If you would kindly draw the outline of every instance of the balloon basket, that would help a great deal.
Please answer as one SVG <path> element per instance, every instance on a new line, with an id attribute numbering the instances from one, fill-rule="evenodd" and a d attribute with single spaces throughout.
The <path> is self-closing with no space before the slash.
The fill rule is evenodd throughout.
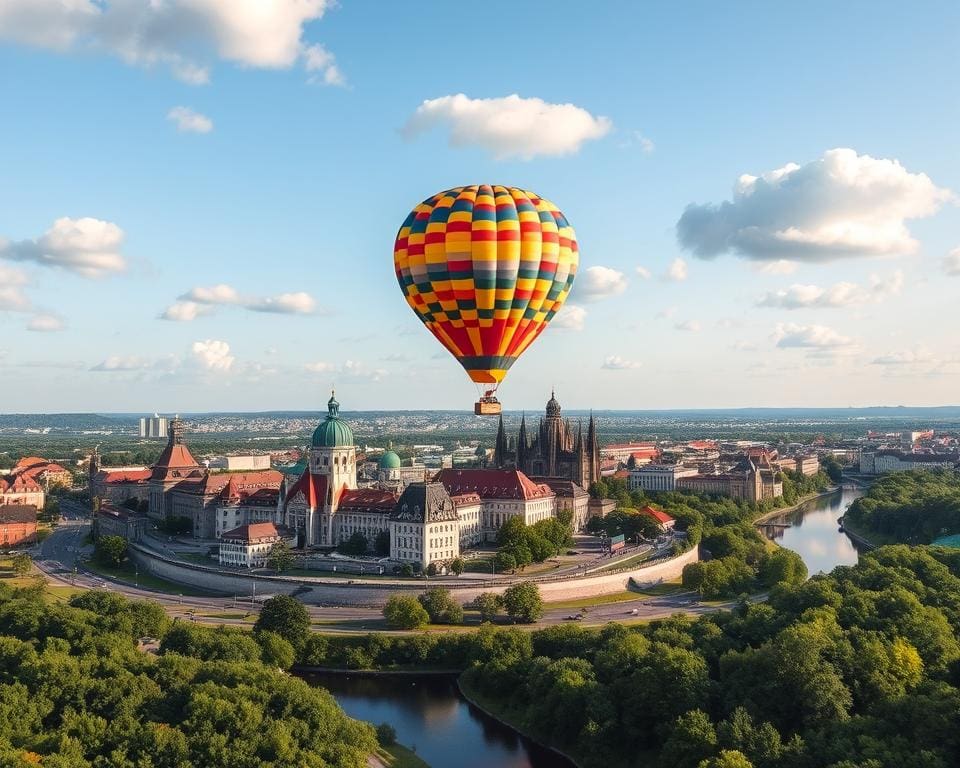
<path id="1" fill-rule="evenodd" d="M 484 397 L 475 403 L 474 411 L 476 416 L 482 416 L 499 415 L 502 411 L 501 405 L 495 397 Z"/>

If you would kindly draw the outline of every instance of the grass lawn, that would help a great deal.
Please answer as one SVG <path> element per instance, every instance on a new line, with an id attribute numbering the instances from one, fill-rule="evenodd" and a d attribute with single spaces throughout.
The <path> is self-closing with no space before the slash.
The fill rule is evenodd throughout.
<path id="1" fill-rule="evenodd" d="M 144 588 L 175 595 L 198 596 L 208 596 L 214 593 L 186 586 L 157 577 L 143 571 L 137 574 L 129 562 L 125 563 L 119 568 L 106 566 L 91 559 L 83 564 L 85 569 L 105 578 L 121 581 L 130 585 L 138 585 Z"/>
<path id="2" fill-rule="evenodd" d="M 398 744 L 378 750 L 378 755 L 383 762 L 391 768 L 430 768 L 430 766 L 410 749 Z"/>
<path id="3" fill-rule="evenodd" d="M 589 597 L 555 602 L 545 602 L 544 607 L 548 609 L 571 609 L 588 607 L 600 605 L 641 600 L 645 599 L 647 595 L 637 593 L 629 592 L 614 593 L 606 595 Z"/>
<path id="4" fill-rule="evenodd" d="M 844 528 L 848 530 L 852 533 L 865 539 L 876 546 L 880 546 L 898 543 L 895 538 L 878 533 L 864 527 L 856 525 L 850 523 L 849 518 L 844 518 Z"/>

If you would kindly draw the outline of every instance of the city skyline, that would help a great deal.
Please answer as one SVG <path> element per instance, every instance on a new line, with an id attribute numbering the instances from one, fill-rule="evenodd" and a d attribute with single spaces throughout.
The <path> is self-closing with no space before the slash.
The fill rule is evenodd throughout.
<path id="1" fill-rule="evenodd" d="M 0 78 L 11 114 L 0 126 L 6 183 L 0 187 L 0 381 L 6 411 L 167 412 L 321 410 L 333 385 L 345 409 L 468 409 L 477 393 L 465 374 L 410 313 L 393 277 L 392 240 L 411 207 L 440 190 L 471 183 L 511 184 L 540 193 L 559 205 L 577 231 L 581 267 L 567 307 L 509 374 L 500 392 L 505 409 L 539 411 L 553 384 L 565 409 L 665 409 L 956 404 L 960 348 L 949 328 L 960 278 L 960 162 L 949 139 L 960 108 L 950 94 L 957 67 L 953 51 L 960 9 L 946 3 L 906 9 L 895 4 L 699 7 L 695 25 L 683 7 L 613 3 L 594 11 L 576 4 L 515 6 L 494 32 L 471 23 L 472 9 L 455 6 L 413 21 L 401 6 L 278 2 L 267 25 L 253 3 L 71 4 L 10 0 L 0 4 Z"/>

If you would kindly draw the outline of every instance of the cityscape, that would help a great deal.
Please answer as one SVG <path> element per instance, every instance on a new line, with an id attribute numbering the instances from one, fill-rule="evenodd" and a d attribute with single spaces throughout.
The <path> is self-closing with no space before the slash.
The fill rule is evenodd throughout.
<path id="1" fill-rule="evenodd" d="M 960 8 L 944 3 L 755 4 L 429 2 L 418 8 L 353 0 L 0 0 L 0 79 L 8 109 L 0 128 L 5 180 L 0 200 L 0 767 L 90 768 L 951 768 L 960 752 L 960 347 L 952 327 L 960 268 L 960 160 L 950 128 L 960 116 L 954 81 Z"/>

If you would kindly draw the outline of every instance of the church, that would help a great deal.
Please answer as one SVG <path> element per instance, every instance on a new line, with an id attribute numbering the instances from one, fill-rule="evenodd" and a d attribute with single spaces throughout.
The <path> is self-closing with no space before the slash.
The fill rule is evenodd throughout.
<path id="1" fill-rule="evenodd" d="M 569 480 L 585 489 L 600 478 L 600 452 L 595 420 L 591 413 L 585 439 L 583 434 L 582 425 L 578 424 L 575 432 L 570 421 L 562 418 L 560 405 L 553 391 L 546 405 L 546 415 L 540 419 L 533 437 L 528 438 L 525 414 L 521 420 L 518 436 L 514 442 L 506 436 L 501 415 L 496 441 L 493 462 L 498 469 L 515 468 L 530 477 Z"/>

